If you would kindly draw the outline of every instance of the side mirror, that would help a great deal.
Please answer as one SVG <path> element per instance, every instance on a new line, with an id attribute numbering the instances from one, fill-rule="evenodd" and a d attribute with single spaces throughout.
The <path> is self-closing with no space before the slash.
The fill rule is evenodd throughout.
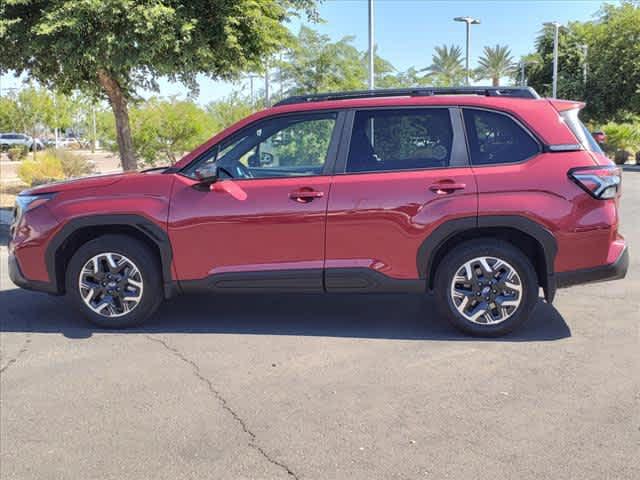
<path id="1" fill-rule="evenodd" d="M 274 162 L 274 158 L 273 154 L 266 152 L 262 152 L 261 155 L 260 161 L 260 165 L 270 165 Z"/>
<path id="2" fill-rule="evenodd" d="M 213 164 L 208 164 L 210 165 L 205 165 L 195 170 L 194 174 L 199 182 L 193 186 L 199 190 L 204 190 L 208 191 L 211 185 L 218 181 L 219 177 L 219 171 L 218 167 Z"/>

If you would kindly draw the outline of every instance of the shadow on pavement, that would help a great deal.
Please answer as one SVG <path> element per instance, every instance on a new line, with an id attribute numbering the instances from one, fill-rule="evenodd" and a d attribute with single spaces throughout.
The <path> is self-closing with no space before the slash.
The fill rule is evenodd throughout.
<path id="1" fill-rule="evenodd" d="M 141 327 L 123 330 L 103 330 L 88 323 L 61 298 L 17 289 L 0 291 L 1 317 L 0 332 L 60 333 L 69 338 L 88 338 L 95 332 L 112 332 L 122 334 L 157 333 L 197 333 L 342 337 L 378 339 L 478 341 L 458 332 L 437 314 L 434 298 L 430 296 L 393 294 L 385 295 L 362 294 L 358 295 L 238 295 L 210 296 L 196 295 L 179 297 L 163 304 L 155 316 Z M 570 329 L 558 311 L 552 306 L 539 301 L 529 321 L 513 333 L 501 338 L 486 341 L 548 341 L 571 337 Z"/>

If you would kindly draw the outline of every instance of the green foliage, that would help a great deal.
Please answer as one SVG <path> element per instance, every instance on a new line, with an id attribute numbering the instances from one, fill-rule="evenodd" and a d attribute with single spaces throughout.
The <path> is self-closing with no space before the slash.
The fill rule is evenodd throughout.
<path id="1" fill-rule="evenodd" d="M 606 134 L 607 138 L 606 146 L 608 151 L 614 152 L 620 150 L 640 151 L 640 119 L 635 123 L 620 123 L 610 122 L 602 126 L 602 130 Z"/>
<path id="2" fill-rule="evenodd" d="M 264 58 L 290 43 L 291 36 L 284 23 L 297 9 L 305 11 L 309 17 L 315 17 L 314 0 L 197 0 L 181 1 L 159 0 L 50 0 L 3 0 L 0 4 L 0 43 L 2 47 L 0 70 L 14 70 L 19 74 L 24 73 L 41 83 L 67 93 L 78 89 L 92 96 L 109 99 L 116 118 L 119 148 L 125 168 L 136 168 L 136 163 L 128 130 L 127 105 L 140 88 L 157 90 L 159 76 L 180 81 L 193 90 L 197 90 L 196 77 L 200 73 L 216 79 L 231 79 L 246 71 L 259 69 Z"/>
<path id="3" fill-rule="evenodd" d="M 65 175 L 60 158 L 51 151 L 46 151 L 34 159 L 27 159 L 21 162 L 17 171 L 18 176 L 26 185 L 35 185 L 63 179 Z"/>
<path id="4" fill-rule="evenodd" d="M 88 161 L 84 156 L 65 150 L 59 149 L 61 150 L 54 150 L 47 152 L 47 154 L 53 155 L 59 159 L 62 169 L 65 178 L 74 178 L 88 175 L 95 172 L 93 164 Z"/>
<path id="5" fill-rule="evenodd" d="M 512 76 L 517 69 L 509 48 L 505 45 L 497 45 L 494 47 L 484 47 L 483 54 L 478 61 L 479 65 L 475 72 L 476 78 L 481 79 L 490 79 L 493 86 L 499 86 L 500 78 Z"/>
<path id="6" fill-rule="evenodd" d="M 222 130 L 253 113 L 261 107 L 261 105 L 253 105 L 249 99 L 243 97 L 236 92 L 224 98 L 210 103 L 206 106 L 206 110 L 212 121 L 212 134 L 217 133 Z"/>
<path id="7" fill-rule="evenodd" d="M 22 146 L 16 146 L 8 149 L 7 152 L 10 161 L 19 161 L 24 159 L 27 155 L 28 151 L 26 147 Z"/>
<path id="8" fill-rule="evenodd" d="M 296 43 L 287 53 L 285 61 L 279 64 L 281 79 L 287 86 L 286 90 L 289 95 L 314 93 L 331 91 L 360 89 L 365 85 L 367 72 L 362 60 L 362 55 L 352 44 L 354 37 L 345 37 L 336 42 L 331 42 L 329 37 L 303 26 L 298 34 Z"/>
<path id="9" fill-rule="evenodd" d="M 63 150 L 48 149 L 41 154 L 35 159 L 26 159 L 19 165 L 17 173 L 20 179 L 25 183 L 29 185 L 36 185 L 64 179 L 80 177 L 94 173 L 94 167 L 86 158 L 77 154 Z"/>
<path id="10" fill-rule="evenodd" d="M 147 165 L 152 166 L 159 162 L 163 164 L 173 164 L 186 152 L 190 151 L 214 134 L 215 123 L 206 112 L 191 101 L 182 101 L 174 99 L 166 100 L 153 98 L 131 109 L 130 116 L 131 131 L 136 155 Z M 107 145 L 115 146 L 115 124 L 112 117 L 104 114 L 99 115 L 100 133 L 107 138 Z"/>
<path id="11" fill-rule="evenodd" d="M 586 100 L 585 118 L 601 123 L 612 120 L 621 121 L 620 115 L 624 112 L 640 113 L 640 4 L 627 1 L 617 5 L 604 4 L 598 18 L 592 22 L 572 22 L 560 32 L 558 54 L 558 98 Z M 539 64 L 528 67 L 529 84 L 545 97 L 551 94 L 553 52 L 553 27 L 545 27 L 537 41 L 535 55 L 539 60 Z M 583 82 L 585 62 L 587 67 L 587 83 Z"/>
<path id="12" fill-rule="evenodd" d="M 0 97 L 0 132 L 11 132 L 18 129 L 17 125 L 20 120 L 15 99 L 7 96 Z"/>
<path id="13" fill-rule="evenodd" d="M 305 122 L 296 123 L 283 130 L 270 139 L 271 152 L 278 160 L 279 166 L 298 166 L 323 165 L 328 149 L 332 131 L 336 121 L 332 119 L 320 119 Z"/>
<path id="14" fill-rule="evenodd" d="M 457 46 L 451 46 L 444 45 L 435 47 L 435 53 L 432 57 L 432 64 L 424 70 L 433 76 L 435 86 L 453 86 L 462 84 L 465 79 L 465 69 L 463 63 L 463 56 L 461 48 Z"/>

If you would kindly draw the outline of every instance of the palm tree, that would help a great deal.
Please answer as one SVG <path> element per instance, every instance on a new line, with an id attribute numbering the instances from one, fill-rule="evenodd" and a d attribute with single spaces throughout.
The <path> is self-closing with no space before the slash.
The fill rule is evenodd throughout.
<path id="1" fill-rule="evenodd" d="M 463 56 L 461 48 L 457 46 L 450 46 L 444 45 L 440 47 L 435 47 L 435 53 L 432 57 L 432 65 L 423 70 L 434 76 L 437 84 L 444 86 L 449 86 L 461 84 L 465 76 L 465 71 L 463 63 Z"/>
<path id="2" fill-rule="evenodd" d="M 517 64 L 513 60 L 510 50 L 506 45 L 496 45 L 494 48 L 490 47 L 484 47 L 483 56 L 478 60 L 479 66 L 475 73 L 478 79 L 491 79 L 493 86 L 499 86 L 500 78 L 512 75 L 517 68 Z"/>

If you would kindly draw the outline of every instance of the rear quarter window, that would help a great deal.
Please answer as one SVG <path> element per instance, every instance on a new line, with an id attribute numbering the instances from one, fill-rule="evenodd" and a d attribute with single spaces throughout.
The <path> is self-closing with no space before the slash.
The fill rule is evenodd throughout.
<path id="1" fill-rule="evenodd" d="M 534 156 L 540 152 L 540 145 L 527 131 L 508 115 L 491 111 L 471 109 L 464 109 L 463 112 L 471 162 L 474 165 L 506 164 L 520 162 Z"/>

